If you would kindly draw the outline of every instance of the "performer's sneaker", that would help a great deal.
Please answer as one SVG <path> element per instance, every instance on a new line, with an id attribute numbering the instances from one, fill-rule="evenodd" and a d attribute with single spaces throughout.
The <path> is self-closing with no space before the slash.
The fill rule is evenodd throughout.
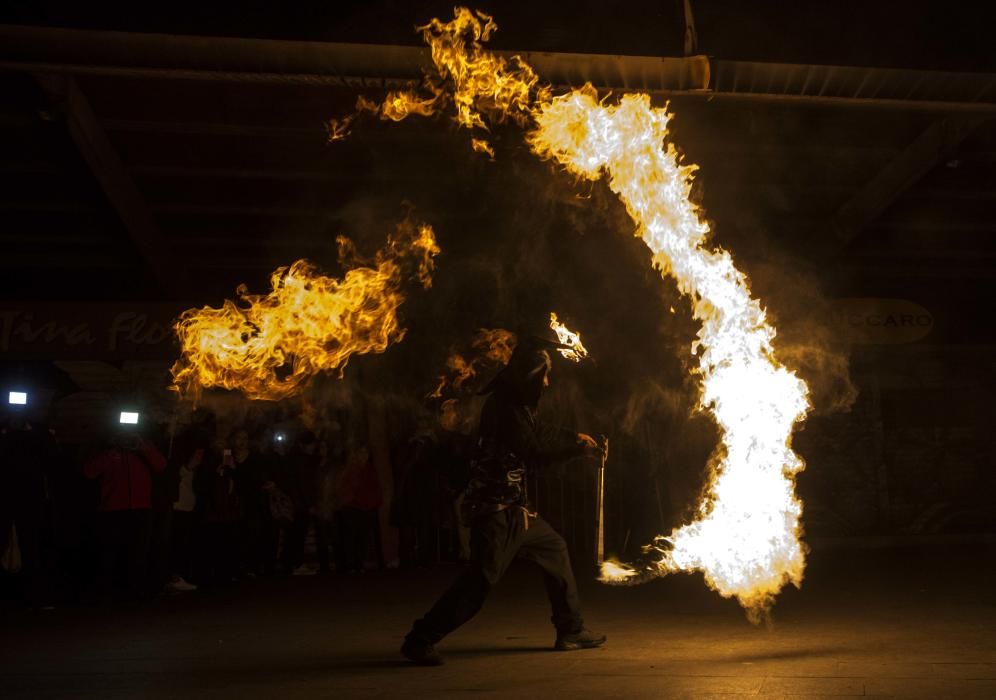
<path id="1" fill-rule="evenodd" d="M 406 638 L 401 648 L 401 653 L 408 659 L 416 664 L 426 666 L 438 666 L 443 665 L 444 661 L 432 644 Z"/>
<path id="2" fill-rule="evenodd" d="M 572 634 L 562 633 L 558 635 L 555 645 L 555 649 L 559 651 L 565 651 L 582 649 L 599 647 L 605 643 L 607 639 L 605 635 L 595 633 L 584 627 L 580 632 Z"/>

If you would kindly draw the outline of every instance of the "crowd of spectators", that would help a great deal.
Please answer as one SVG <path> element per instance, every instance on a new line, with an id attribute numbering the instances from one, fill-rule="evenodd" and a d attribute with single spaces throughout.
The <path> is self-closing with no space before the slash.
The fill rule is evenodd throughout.
<path id="1" fill-rule="evenodd" d="M 0 429 L 0 589 L 38 609 L 61 604 L 92 604 L 189 593 L 201 587 L 229 585 L 260 576 L 354 575 L 395 566 L 410 567 L 466 556 L 467 540 L 454 512 L 467 456 L 466 438 L 426 424 L 387 437 L 379 452 L 389 464 L 376 465 L 364 419 L 339 410 L 322 419 L 282 416 L 266 420 L 251 414 L 238 421 L 220 420 L 208 409 L 196 409 L 180 427 L 112 422 L 87 450 L 64 447 L 45 423 L 10 407 Z M 384 534 L 397 543 L 385 562 Z"/>

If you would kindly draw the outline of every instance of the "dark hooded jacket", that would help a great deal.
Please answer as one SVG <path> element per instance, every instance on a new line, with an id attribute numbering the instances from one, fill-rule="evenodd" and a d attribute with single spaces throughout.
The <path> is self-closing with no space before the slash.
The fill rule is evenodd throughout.
<path id="1" fill-rule="evenodd" d="M 543 448 L 537 434 L 536 409 L 551 362 L 545 347 L 530 343 L 524 343 L 517 347 L 508 364 L 482 392 L 489 395 L 482 408 L 476 454 L 471 466 L 471 478 L 463 501 L 470 510 L 485 513 L 511 506 L 528 507 L 525 480 L 528 470 L 541 468 L 551 463 L 583 454 L 586 448 L 576 444 L 552 450 Z"/>

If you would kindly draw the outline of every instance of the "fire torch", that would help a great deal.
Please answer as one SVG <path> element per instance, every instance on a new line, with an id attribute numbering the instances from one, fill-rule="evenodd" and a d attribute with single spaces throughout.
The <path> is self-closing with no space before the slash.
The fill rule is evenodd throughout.
<path id="1" fill-rule="evenodd" d="M 604 559 L 604 517 L 605 505 L 604 501 L 605 485 L 605 466 L 607 461 L 609 446 L 608 437 L 603 435 L 601 439 L 601 456 L 596 478 L 596 549 L 595 555 L 597 568 L 601 569 Z"/>

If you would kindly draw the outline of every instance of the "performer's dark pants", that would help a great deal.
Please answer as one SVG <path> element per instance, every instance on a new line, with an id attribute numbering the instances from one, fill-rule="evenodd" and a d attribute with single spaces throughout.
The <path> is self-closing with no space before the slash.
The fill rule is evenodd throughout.
<path id="1" fill-rule="evenodd" d="M 409 638 L 434 644 L 472 618 L 481 608 L 489 592 L 498 582 L 512 560 L 517 556 L 533 561 L 542 568 L 552 611 L 551 620 L 559 633 L 574 633 L 580 631 L 583 625 L 579 605 L 579 598 L 565 542 L 561 536 L 539 517 L 530 517 L 527 530 L 522 510 L 509 509 L 482 517 L 471 525 L 471 551 L 469 565 L 426 615 L 415 622 Z"/>

